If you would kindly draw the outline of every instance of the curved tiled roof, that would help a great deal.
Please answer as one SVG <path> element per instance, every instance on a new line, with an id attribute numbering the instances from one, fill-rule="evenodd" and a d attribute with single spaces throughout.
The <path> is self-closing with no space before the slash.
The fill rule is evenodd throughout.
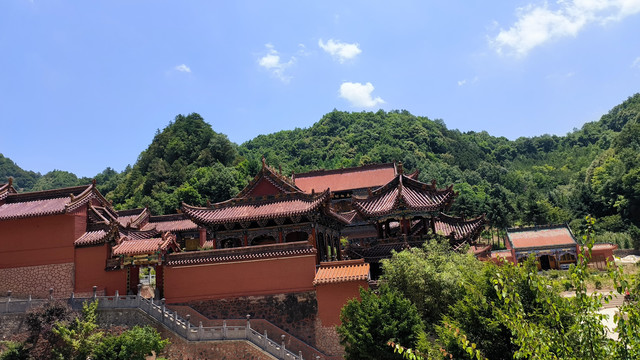
<path id="1" fill-rule="evenodd" d="M 370 277 L 370 265 L 364 262 L 364 259 L 360 259 L 356 260 L 352 260 L 322 263 L 318 270 L 312 284 L 317 285 L 355 281 L 368 281 Z"/>
<path id="2" fill-rule="evenodd" d="M 167 235 L 161 238 L 141 239 L 131 239 L 127 237 L 124 237 L 119 244 L 112 248 L 112 252 L 113 256 L 126 255 L 132 256 L 133 255 L 150 254 L 159 251 L 167 250 L 169 246 L 173 244 L 175 247 L 175 237 L 172 235 Z"/>
<path id="3" fill-rule="evenodd" d="M 553 225 L 549 226 L 540 226 L 520 228 L 511 228 L 507 229 L 507 238 L 513 248 L 517 249 L 528 248 L 548 247 L 575 246 L 577 242 L 568 226 L 564 225 Z"/>
<path id="4" fill-rule="evenodd" d="M 108 232 L 104 230 L 98 230 L 96 231 L 91 231 L 85 232 L 79 239 L 75 240 L 74 245 L 79 246 L 84 246 L 97 244 L 102 243 L 107 236 Z"/>
<path id="5" fill-rule="evenodd" d="M 13 193 L 8 194 L 5 199 L 5 203 L 0 206 L 0 220 L 6 220 L 40 216 L 60 214 L 72 212 L 85 205 L 92 199 L 98 199 L 109 211 L 113 211 L 107 201 L 95 188 L 95 184 L 90 185 L 50 190 L 17 194 Z"/>
<path id="6" fill-rule="evenodd" d="M 444 189 L 436 189 L 435 183 L 429 185 L 410 178 L 401 174 L 384 186 L 376 190 L 368 197 L 364 199 L 354 199 L 354 207 L 365 216 L 371 217 L 387 215 L 400 208 L 416 211 L 437 211 L 442 209 L 450 203 L 455 195 L 451 186 Z"/>
<path id="7" fill-rule="evenodd" d="M 315 255 L 316 249 L 306 241 L 301 242 L 261 245 L 236 248 L 196 251 L 170 254 L 167 258 L 166 264 L 171 266 L 192 265 L 207 263 L 214 263 L 255 260 L 306 255 Z"/>
<path id="8" fill-rule="evenodd" d="M 141 209 L 136 209 L 117 211 L 118 217 L 117 219 L 120 226 L 125 227 L 138 228 L 145 225 L 149 218 L 150 214 L 149 210 L 146 207 Z"/>
<path id="9" fill-rule="evenodd" d="M 9 194 L 13 194 L 17 193 L 15 189 L 13 188 L 12 183 L 12 178 L 9 178 L 9 182 L 5 184 L 0 185 L 0 201 L 4 200 Z"/>
<path id="10" fill-rule="evenodd" d="M 453 235 L 453 239 L 457 241 L 465 239 L 470 239 L 476 237 L 484 224 L 485 224 L 485 219 L 484 215 L 478 217 L 473 219 L 466 219 L 458 217 L 453 217 L 440 213 L 438 217 L 434 221 L 434 227 L 437 234 L 449 237 Z"/>
<path id="11" fill-rule="evenodd" d="M 152 216 L 147 224 L 140 229 L 143 230 L 149 230 L 154 229 L 158 231 L 163 233 L 168 231 L 171 232 L 175 232 L 197 230 L 198 225 L 186 217 L 185 214 L 171 214 L 173 215 Z"/>
<path id="12" fill-rule="evenodd" d="M 182 207 L 185 214 L 192 219 L 195 223 L 204 224 L 220 224 L 232 222 L 249 221 L 253 221 L 283 217 L 303 215 L 309 214 L 319 209 L 329 198 L 329 191 L 318 194 L 291 193 L 275 196 L 269 196 L 253 198 L 239 199 L 238 198 L 215 204 L 207 208 L 191 206 L 183 203 Z"/>

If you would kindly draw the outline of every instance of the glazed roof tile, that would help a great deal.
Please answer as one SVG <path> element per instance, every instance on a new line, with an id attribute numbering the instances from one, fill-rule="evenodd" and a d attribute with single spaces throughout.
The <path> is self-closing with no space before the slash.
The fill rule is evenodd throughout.
<path id="1" fill-rule="evenodd" d="M 137 208 L 139 209 L 122 210 L 117 212 L 117 220 L 121 227 L 126 228 L 140 228 L 144 226 L 148 221 L 150 216 L 150 211 L 146 208 Z"/>
<path id="2" fill-rule="evenodd" d="M 125 229 L 121 230 L 121 233 L 125 235 L 127 237 L 132 240 L 139 239 L 148 239 L 156 237 L 158 237 L 161 233 L 154 228 L 153 229 L 145 230 L 136 230 L 138 229 L 129 230 Z"/>
<path id="3" fill-rule="evenodd" d="M 399 208 L 404 208 L 415 211 L 435 211 L 443 209 L 453 198 L 455 195 L 451 186 L 445 189 L 435 189 L 435 183 L 430 185 L 412 179 L 402 174 L 397 176 L 386 185 L 376 190 L 368 197 L 364 199 L 354 199 L 354 207 L 366 217 L 370 217 L 383 216 L 391 213 Z"/>
<path id="4" fill-rule="evenodd" d="M 316 249 L 306 241 L 298 242 L 275 244 L 253 246 L 236 248 L 195 251 L 178 253 L 174 253 L 167 256 L 167 265 L 175 266 L 190 265 L 194 265 L 206 263 L 215 263 L 254 260 L 297 256 L 308 255 L 315 255 Z"/>
<path id="5" fill-rule="evenodd" d="M 475 238 L 479 234 L 479 230 L 481 230 L 485 223 L 484 215 L 473 219 L 464 219 L 462 218 L 449 216 L 441 213 L 434 221 L 434 227 L 437 234 L 449 237 L 453 235 L 454 240 L 460 241 L 459 240 Z"/>
<path id="6" fill-rule="evenodd" d="M 306 193 L 310 193 L 314 190 L 317 192 L 328 188 L 333 192 L 359 189 L 364 188 L 377 188 L 382 186 L 394 179 L 397 173 L 396 167 L 394 163 L 387 163 L 385 164 L 375 164 L 358 167 L 329 170 L 317 170 L 309 172 L 292 175 L 292 179 L 297 187 Z"/>
<path id="7" fill-rule="evenodd" d="M 515 228 L 507 229 L 507 237 L 511 245 L 516 249 L 546 247 L 571 246 L 575 246 L 577 243 L 571 232 L 567 226 L 560 226 L 539 227 L 519 228 Z"/>
<path id="8" fill-rule="evenodd" d="M 352 260 L 322 263 L 317 272 L 313 284 L 318 285 L 356 281 L 368 281 L 370 278 L 370 265 L 362 259 L 358 259 L 356 260 Z"/>
<path id="9" fill-rule="evenodd" d="M 147 224 L 140 229 L 143 230 L 148 230 L 155 229 L 158 231 L 163 233 L 168 231 L 173 232 L 188 231 L 197 230 L 198 225 L 189 219 L 183 214 L 171 214 L 173 215 L 152 216 Z"/>
<path id="10" fill-rule="evenodd" d="M 313 212 L 319 209 L 322 205 L 328 201 L 330 192 L 326 191 L 322 193 L 312 195 L 301 193 L 290 193 L 279 196 L 270 196 L 254 198 L 240 199 L 233 199 L 220 203 L 215 204 L 208 208 L 194 207 L 183 203 L 183 212 L 196 223 L 209 224 L 219 224 L 231 222 L 248 221 L 254 221 L 273 218 L 290 216 L 305 215 Z"/>
<path id="11" fill-rule="evenodd" d="M 86 232 L 79 238 L 74 242 L 74 246 L 85 246 L 98 244 L 103 243 L 107 236 L 108 232 L 104 230 L 99 230 L 95 231 L 90 231 Z"/>
<path id="12" fill-rule="evenodd" d="M 90 185 L 35 192 L 21 193 L 11 193 L 6 196 L 5 201 L 0 207 L 0 220 L 6 220 L 40 216 L 60 214 L 72 212 L 85 205 L 92 199 L 97 199 L 105 206 L 111 208 L 105 198 L 95 189 L 95 184 Z"/>
<path id="13" fill-rule="evenodd" d="M 150 254 L 159 251 L 166 251 L 172 243 L 175 245 L 175 237 L 171 235 L 168 235 L 162 238 L 140 239 L 131 239 L 127 237 L 124 237 L 119 244 L 112 248 L 112 252 L 113 256 L 126 255 L 132 256 L 133 255 Z"/>
<path id="14" fill-rule="evenodd" d="M 0 185 L 0 201 L 4 200 L 9 194 L 14 194 L 18 192 L 13 188 L 12 183 L 12 178 L 9 178 L 9 182 L 5 184 Z"/>

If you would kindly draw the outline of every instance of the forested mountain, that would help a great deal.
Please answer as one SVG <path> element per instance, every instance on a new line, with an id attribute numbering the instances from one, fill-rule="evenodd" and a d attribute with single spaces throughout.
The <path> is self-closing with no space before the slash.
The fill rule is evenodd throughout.
<path id="1" fill-rule="evenodd" d="M 401 160 L 406 170 L 420 170 L 420 180 L 430 182 L 433 178 L 442 186 L 453 184 L 460 193 L 451 212 L 470 216 L 485 213 L 496 228 L 515 225 L 570 222 L 574 231 L 579 231 L 583 217 L 589 213 L 599 218 L 600 233 L 615 234 L 623 247 L 639 229 L 640 217 L 640 94 L 636 94 L 611 110 L 596 122 L 588 123 L 565 136 L 544 135 L 512 141 L 483 132 L 463 132 L 448 129 L 443 121 L 413 115 L 406 111 L 348 113 L 335 110 L 327 114 L 311 127 L 261 135 L 239 146 L 230 142 L 225 135 L 217 133 L 198 115 L 178 116 L 163 130 L 158 132 L 147 149 L 140 154 L 136 163 L 119 173 L 109 168 L 96 176 L 100 189 L 118 208 L 149 207 L 157 214 L 174 212 L 181 201 L 197 205 L 224 200 L 236 194 L 259 169 L 261 156 L 265 156 L 270 165 L 282 168 L 284 174 L 322 168 L 328 169 Z M 13 176 L 21 191 L 68 186 L 89 181 L 63 171 L 55 171 L 44 175 L 23 171 L 8 159 L 0 156 L 0 177 Z"/>

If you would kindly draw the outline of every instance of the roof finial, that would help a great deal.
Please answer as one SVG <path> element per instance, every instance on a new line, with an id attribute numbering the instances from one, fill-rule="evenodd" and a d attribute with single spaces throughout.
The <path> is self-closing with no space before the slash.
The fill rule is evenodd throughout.
<path id="1" fill-rule="evenodd" d="M 96 184 L 96 180 L 94 177 L 92 180 L 92 184 L 95 188 Z"/>
<path id="2" fill-rule="evenodd" d="M 402 175 L 403 173 L 403 167 L 402 162 L 399 162 L 397 165 L 397 171 L 399 175 Z"/>
<path id="3" fill-rule="evenodd" d="M 434 189 L 436 189 L 436 185 L 437 183 L 435 179 L 432 179 L 431 183 L 432 189 L 436 190 Z"/>
<path id="4" fill-rule="evenodd" d="M 279 174 L 282 175 L 282 167 L 280 163 L 279 166 Z"/>
<path id="5" fill-rule="evenodd" d="M 261 161 L 262 161 L 262 167 L 265 168 L 266 166 L 266 160 L 263 154 Z"/>
<path id="6" fill-rule="evenodd" d="M 11 187 L 13 182 L 13 177 L 10 176 L 8 179 L 8 186 Z"/>

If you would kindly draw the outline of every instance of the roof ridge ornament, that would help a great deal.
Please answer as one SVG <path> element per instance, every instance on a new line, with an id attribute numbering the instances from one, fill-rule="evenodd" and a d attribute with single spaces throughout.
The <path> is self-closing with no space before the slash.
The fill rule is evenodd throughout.
<path id="1" fill-rule="evenodd" d="M 403 166 L 402 162 L 398 162 L 397 167 L 397 172 L 399 175 L 403 175 Z"/>

